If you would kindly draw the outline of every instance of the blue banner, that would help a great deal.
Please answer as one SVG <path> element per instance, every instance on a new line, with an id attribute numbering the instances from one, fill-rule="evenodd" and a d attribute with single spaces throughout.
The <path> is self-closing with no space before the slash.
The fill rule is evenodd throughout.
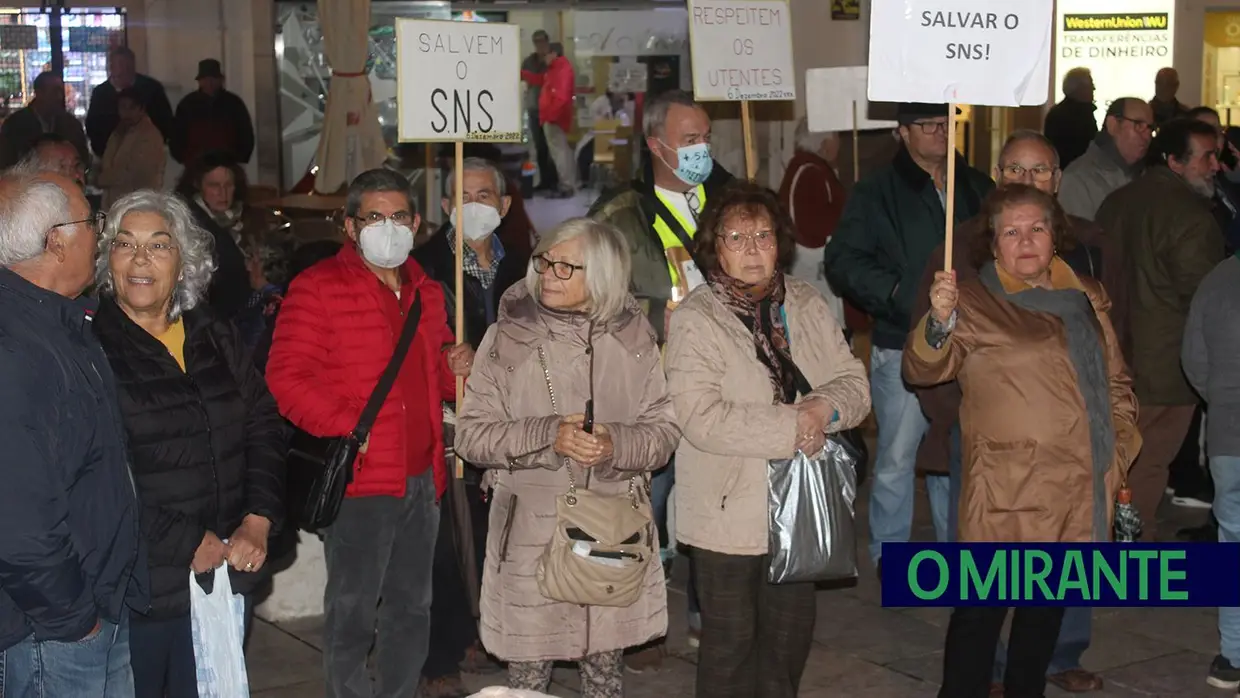
<path id="1" fill-rule="evenodd" d="M 1037 544 L 1011 543 L 883 543 L 882 605 L 897 607 L 936 606 L 1057 606 L 1128 607 L 1153 606 L 1218 607 L 1240 606 L 1240 543 L 1104 543 L 1082 544 L 1053 543 Z"/>

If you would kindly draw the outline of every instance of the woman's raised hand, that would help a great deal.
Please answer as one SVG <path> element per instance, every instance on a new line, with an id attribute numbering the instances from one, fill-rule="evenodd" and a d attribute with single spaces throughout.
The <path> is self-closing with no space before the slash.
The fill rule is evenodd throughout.
<path id="1" fill-rule="evenodd" d="M 941 323 L 946 324 L 956 308 L 958 297 L 956 282 L 956 271 L 935 271 L 935 279 L 930 290 L 931 314 Z"/>

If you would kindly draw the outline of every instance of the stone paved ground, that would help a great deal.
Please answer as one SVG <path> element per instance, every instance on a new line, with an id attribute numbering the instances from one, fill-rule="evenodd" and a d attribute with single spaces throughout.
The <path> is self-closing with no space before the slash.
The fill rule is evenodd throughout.
<path id="1" fill-rule="evenodd" d="M 879 605 L 878 588 L 871 569 L 863 570 L 858 587 L 819 592 L 815 641 L 800 692 L 801 698 L 931 698 L 936 695 L 941 673 L 942 647 L 948 614 L 946 609 L 884 609 Z M 1225 698 L 1230 693 L 1210 688 L 1204 682 L 1206 668 L 1217 650 L 1216 613 L 1211 609 L 1102 609 L 1095 611 L 1093 645 L 1085 656 L 1085 666 L 1104 675 L 1107 685 L 1099 697 Z M 309 620 L 286 626 L 258 622 L 249 651 L 250 675 L 254 698 L 322 698 L 321 620 Z M 696 654 L 686 646 L 683 584 L 673 583 L 670 599 L 672 623 L 669 644 L 673 654 L 662 671 L 626 677 L 627 698 L 678 698 L 692 696 Z M 1201 523 L 1205 513 L 1172 509 L 1164 503 L 1162 531 L 1173 534 L 1178 526 Z M 575 672 L 565 669 L 557 670 L 551 693 L 566 697 L 578 696 Z M 923 493 L 919 498 L 917 538 L 931 539 Z M 503 675 L 466 677 L 471 689 L 503 683 Z M 1048 698 L 1069 695 L 1051 687 Z M 863 501 L 858 521 L 866 521 Z"/>

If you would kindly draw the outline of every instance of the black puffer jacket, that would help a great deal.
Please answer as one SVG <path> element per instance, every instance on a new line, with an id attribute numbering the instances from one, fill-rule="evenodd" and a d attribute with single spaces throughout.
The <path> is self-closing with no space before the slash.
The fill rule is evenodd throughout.
<path id="1" fill-rule="evenodd" d="M 184 314 L 186 372 L 182 371 L 164 345 L 128 318 L 112 299 L 102 299 L 94 324 L 114 372 L 142 508 L 141 526 L 149 547 L 152 618 L 180 617 L 189 611 L 188 571 L 206 530 L 224 539 L 233 533 L 247 514 L 258 514 L 272 520 L 273 533 L 282 520 L 285 438 L 284 428 L 275 403 L 232 326 L 211 317 L 207 310 L 195 309 Z M 234 591 L 247 592 L 258 582 L 257 575 L 233 571 L 230 576 Z"/>

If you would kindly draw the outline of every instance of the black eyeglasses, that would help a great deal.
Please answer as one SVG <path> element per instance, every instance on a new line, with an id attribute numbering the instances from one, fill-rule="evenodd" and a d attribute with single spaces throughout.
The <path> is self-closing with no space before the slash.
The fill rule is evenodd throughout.
<path id="1" fill-rule="evenodd" d="M 947 129 L 947 121 L 916 121 L 909 125 L 914 126 L 919 128 L 924 135 L 933 135 L 941 132 L 946 133 Z"/>
<path id="2" fill-rule="evenodd" d="M 51 227 L 52 229 L 71 226 L 86 223 L 93 223 L 94 227 L 94 235 L 97 237 L 101 235 L 103 230 L 106 225 L 107 217 L 105 212 L 100 211 L 93 214 L 89 218 L 56 224 Z"/>
<path id="3" fill-rule="evenodd" d="M 555 277 L 561 280 L 570 280 L 575 272 L 579 270 L 583 270 L 587 267 L 562 261 L 553 261 L 546 258 L 545 255 L 537 255 L 532 259 L 534 270 L 540 275 L 545 273 L 550 269 Z"/>
<path id="4" fill-rule="evenodd" d="M 414 215 L 406 211 L 399 211 L 389 216 L 386 216 L 378 212 L 373 211 L 364 216 L 351 216 L 351 217 L 367 226 L 384 223 L 387 220 L 391 220 L 394 224 L 407 226 L 411 225 Z"/>
<path id="5" fill-rule="evenodd" d="M 1143 120 L 1130 118 L 1126 116 L 1116 116 L 1120 120 L 1132 123 L 1138 132 L 1147 133 L 1152 133 L 1155 128 L 1155 124 Z"/>

